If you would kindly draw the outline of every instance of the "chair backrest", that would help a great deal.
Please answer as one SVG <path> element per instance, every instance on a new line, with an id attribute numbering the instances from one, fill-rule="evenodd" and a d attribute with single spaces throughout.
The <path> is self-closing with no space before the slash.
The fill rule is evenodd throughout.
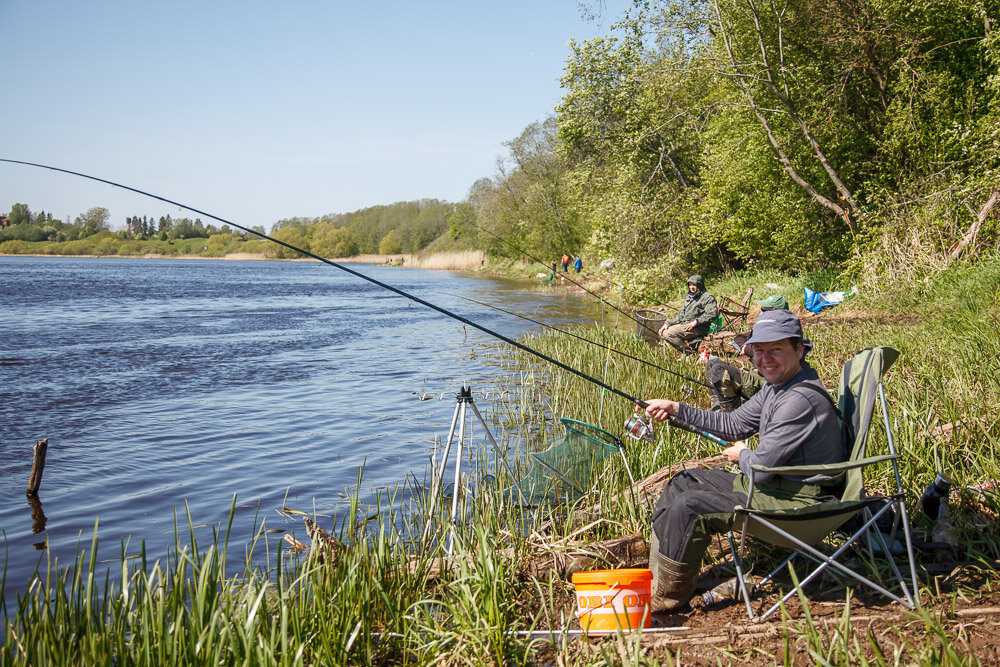
<path id="1" fill-rule="evenodd" d="M 851 449 L 849 460 L 854 461 L 865 458 L 869 431 L 874 414 L 874 407 L 882 377 L 899 357 L 899 351 L 888 347 L 875 347 L 862 350 L 844 364 L 841 375 L 839 393 L 838 406 Z M 842 500 L 859 500 L 863 484 L 862 469 L 858 468 L 848 472 Z"/>

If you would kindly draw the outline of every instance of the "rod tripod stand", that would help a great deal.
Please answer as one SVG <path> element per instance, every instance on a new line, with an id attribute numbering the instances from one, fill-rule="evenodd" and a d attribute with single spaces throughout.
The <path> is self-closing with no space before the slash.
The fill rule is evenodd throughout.
<path id="1" fill-rule="evenodd" d="M 466 430 L 467 411 L 470 407 L 482 428 L 484 433 L 496 452 L 500 452 L 499 446 L 474 401 L 471 386 L 462 386 L 456 397 L 456 403 L 449 430 L 449 434 L 439 466 L 433 472 L 427 520 L 424 531 L 424 540 L 428 535 L 439 498 L 442 492 L 441 485 L 450 452 L 455 439 L 457 423 L 457 444 L 454 467 L 454 476 L 450 522 L 450 528 L 446 548 L 446 554 L 451 555 L 454 540 L 460 491 L 462 459 Z"/>

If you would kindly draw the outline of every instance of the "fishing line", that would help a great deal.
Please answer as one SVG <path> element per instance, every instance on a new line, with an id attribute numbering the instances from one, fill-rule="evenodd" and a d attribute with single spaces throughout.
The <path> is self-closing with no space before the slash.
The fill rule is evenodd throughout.
<path id="1" fill-rule="evenodd" d="M 168 198 L 130 186 L 84 173 L 40 163 L 0 158 L 0 162 L 33 167 L 71 175 L 98 182 L 155 199 L 206 217 L 267 240 L 331 266 L 461 322 L 552 364 L 595 385 L 605 389 L 625 399 L 642 408 L 649 407 L 647 402 L 623 391 L 539 351 L 444 308 L 370 276 L 266 234 L 238 224 L 224 218 Z M 682 429 L 718 441 L 716 437 L 670 419 L 672 424 Z"/>
<path id="2" fill-rule="evenodd" d="M 623 310 L 611 302 L 605 299 L 582 284 L 570 278 L 567 272 L 564 272 L 561 277 L 613 309 L 641 326 L 648 331 L 653 333 L 659 337 L 659 331 L 652 328 L 631 314 Z M 500 236 L 481 227 L 474 222 L 471 224 L 484 233 L 506 245 L 516 252 L 524 255 L 542 265 L 547 269 L 551 268 L 546 262 L 532 255 L 512 242 Z"/>
<path id="3" fill-rule="evenodd" d="M 677 377 L 685 381 L 711 389 L 708 383 L 690 377 L 645 359 L 634 356 L 628 353 L 569 331 L 510 310 L 465 296 L 455 295 L 459 298 L 487 307 L 572 337 L 597 347 L 617 354 L 629 359 L 657 369 Z"/>

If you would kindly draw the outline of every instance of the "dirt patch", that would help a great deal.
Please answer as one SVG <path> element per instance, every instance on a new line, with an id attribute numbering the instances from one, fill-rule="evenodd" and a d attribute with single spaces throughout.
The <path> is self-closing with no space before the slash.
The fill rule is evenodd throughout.
<path id="1" fill-rule="evenodd" d="M 852 599 L 849 611 L 844 601 L 811 601 L 806 612 L 796 598 L 786 605 L 785 618 L 780 615 L 762 623 L 750 623 L 743 604 L 662 616 L 656 619 L 659 626 L 671 629 L 644 634 L 634 646 L 614 636 L 582 638 L 568 648 L 574 662 L 584 663 L 601 654 L 616 653 L 623 658 L 640 654 L 643 659 L 667 664 L 672 659 L 684 664 L 718 664 L 767 665 L 784 662 L 787 656 L 794 664 L 816 664 L 818 655 L 826 656 L 832 663 L 849 664 L 864 656 L 870 659 L 880 654 L 889 657 L 899 653 L 904 664 L 913 662 L 926 652 L 941 650 L 943 636 L 957 655 L 976 658 L 983 664 L 1000 664 L 1000 592 L 978 593 L 967 591 L 961 596 L 925 596 L 921 608 L 915 612 L 879 599 Z"/>

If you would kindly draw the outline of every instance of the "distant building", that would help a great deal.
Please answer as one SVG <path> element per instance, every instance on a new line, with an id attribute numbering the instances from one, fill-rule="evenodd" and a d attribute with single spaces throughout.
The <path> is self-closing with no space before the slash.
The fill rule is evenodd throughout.
<path id="1" fill-rule="evenodd" d="M 10 222 L 7 216 L 2 214 L 0 214 L 0 228 L 4 228 L 8 226 L 10 226 Z"/>

